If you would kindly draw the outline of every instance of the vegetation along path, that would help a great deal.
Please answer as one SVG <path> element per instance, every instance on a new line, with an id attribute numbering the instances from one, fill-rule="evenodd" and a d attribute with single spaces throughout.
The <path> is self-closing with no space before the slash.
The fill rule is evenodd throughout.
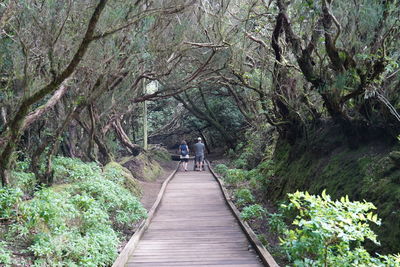
<path id="1" fill-rule="evenodd" d="M 228 207 L 217 183 L 210 172 L 190 172 L 178 172 L 168 186 L 160 207 L 144 235 L 125 266 L 231 266 L 263 266 Z"/>

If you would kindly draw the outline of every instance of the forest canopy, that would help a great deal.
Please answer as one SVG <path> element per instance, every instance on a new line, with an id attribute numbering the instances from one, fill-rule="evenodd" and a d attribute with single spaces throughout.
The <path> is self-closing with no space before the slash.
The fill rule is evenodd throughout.
<path id="1" fill-rule="evenodd" d="M 51 157 L 59 154 L 107 163 L 115 156 L 115 141 L 135 156 L 143 150 L 140 131 L 143 101 L 150 102 L 151 126 L 150 137 L 185 129 L 203 135 L 229 147 L 234 147 L 243 130 L 268 124 L 276 128 L 281 136 L 293 142 L 298 138 L 306 135 L 321 123 L 328 120 L 338 124 L 352 143 L 361 142 L 368 132 L 379 131 L 394 139 L 397 135 L 400 116 L 397 111 L 399 104 L 399 0 L 334 1 L 330 0 L 312 1 L 263 1 L 257 0 L 233 1 L 89 1 L 10 1 L 2 1 L 0 8 L 0 73 L 0 154 L 0 174 L 3 186 L 10 184 L 10 171 L 15 167 L 15 160 L 29 158 L 31 170 L 38 176 L 40 184 L 48 184 L 51 173 Z M 155 80 L 157 85 L 150 93 L 146 91 L 147 84 Z M 46 168 L 38 167 L 44 161 Z"/>
<path id="2" fill-rule="evenodd" d="M 249 221 L 266 213 L 261 205 L 273 200 L 275 204 L 297 190 L 309 190 L 311 194 L 325 192 L 322 198 L 305 193 L 290 195 L 296 204 L 296 197 L 310 199 L 310 209 L 317 203 L 332 203 L 325 189 L 335 198 L 347 194 L 373 201 L 382 215 L 383 248 L 380 252 L 398 252 L 399 223 L 400 123 L 400 0 L 172 0 L 2 0 L 0 5 L 0 236 L 9 238 L 0 242 L 0 260 L 10 262 L 7 250 L 14 234 L 25 245 L 37 267 L 55 263 L 98 266 L 112 263 L 116 257 L 120 234 L 145 217 L 146 212 L 138 199 L 141 193 L 134 173 L 121 165 L 129 160 L 152 161 L 151 157 L 170 157 L 157 150 L 161 145 L 173 150 L 183 140 L 192 141 L 199 137 L 205 142 L 208 152 L 223 151 L 231 159 L 235 169 L 220 165 L 228 185 L 238 187 L 234 197 L 245 212 L 241 215 Z M 354 215 L 344 206 L 353 204 L 346 196 L 337 209 L 350 218 Z M 347 241 L 341 248 L 351 254 L 352 242 L 362 245 L 363 238 Z M 156 176 L 162 168 L 153 160 L 151 167 L 142 165 Z M 282 226 L 278 213 L 270 220 L 278 227 Z M 289 227 L 286 232 L 291 247 L 293 235 Z M 376 241 L 374 232 L 367 227 L 369 237 Z M 322 220 L 326 210 L 320 208 Z"/>

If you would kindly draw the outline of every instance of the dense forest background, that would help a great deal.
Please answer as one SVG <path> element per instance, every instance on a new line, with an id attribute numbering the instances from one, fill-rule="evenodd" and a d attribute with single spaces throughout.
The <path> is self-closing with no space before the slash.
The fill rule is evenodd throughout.
<path id="1" fill-rule="evenodd" d="M 126 156 L 143 156 L 155 147 L 146 145 L 146 128 L 150 144 L 162 144 L 171 148 L 183 139 L 192 140 L 198 136 L 203 137 L 210 152 L 225 151 L 235 168 L 259 171 L 262 186 L 252 188 L 261 202 L 275 203 L 286 198 L 286 193 L 302 190 L 320 194 L 324 188 L 336 199 L 346 194 L 353 200 L 369 200 L 377 206 L 383 225 L 376 231 L 383 245 L 370 249 L 383 253 L 400 251 L 400 153 L 399 145 L 400 107 L 400 2 L 396 0 L 362 0 L 358 1 L 330 0 L 237 0 L 199 1 L 177 0 L 160 1 L 142 0 L 133 1 L 99 0 L 66 1 L 43 0 L 8 0 L 0 2 L 0 175 L 3 195 L 12 196 L 24 183 L 23 198 L 28 199 L 50 186 L 61 185 L 60 165 L 67 166 L 68 157 L 104 166 Z M 46 259 L 46 252 L 35 250 L 35 257 Z M 14 211 L 10 207 L 10 214 L 1 214 L 0 219 L 7 221 Z M 133 222 L 126 218 L 116 224 Z"/>

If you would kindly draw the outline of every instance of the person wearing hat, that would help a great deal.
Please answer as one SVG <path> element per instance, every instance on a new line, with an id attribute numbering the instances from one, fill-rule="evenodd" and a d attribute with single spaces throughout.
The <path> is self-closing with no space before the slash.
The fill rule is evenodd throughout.
<path id="1" fill-rule="evenodd" d="M 195 156 L 195 162 L 196 170 L 197 170 L 201 171 L 203 167 L 204 155 L 205 146 L 202 142 L 201 136 L 197 138 L 197 142 L 194 146 Z"/>

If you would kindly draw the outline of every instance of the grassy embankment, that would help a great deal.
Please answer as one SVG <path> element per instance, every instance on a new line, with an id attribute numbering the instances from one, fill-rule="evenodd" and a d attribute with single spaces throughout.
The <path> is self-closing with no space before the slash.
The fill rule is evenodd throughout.
<path id="1" fill-rule="evenodd" d="M 58 157 L 53 161 L 54 179 L 54 186 L 39 189 L 35 188 L 36 182 L 34 174 L 28 172 L 28 163 L 20 161 L 13 175 L 13 187 L 0 189 L 0 263 L 6 266 L 13 264 L 40 266 L 106 266 L 112 264 L 118 254 L 118 246 L 126 237 L 126 233 L 131 234 L 136 224 L 146 217 L 146 211 L 138 200 L 141 195 L 141 188 L 137 178 L 154 180 L 160 173 L 162 169 L 155 159 L 166 159 L 166 155 L 160 152 L 151 155 L 143 155 L 137 158 L 126 158 L 121 162 L 112 162 L 102 168 L 95 163 L 85 163 L 77 159 Z M 135 164 L 136 168 L 126 168 L 121 165 L 131 167 Z"/>

